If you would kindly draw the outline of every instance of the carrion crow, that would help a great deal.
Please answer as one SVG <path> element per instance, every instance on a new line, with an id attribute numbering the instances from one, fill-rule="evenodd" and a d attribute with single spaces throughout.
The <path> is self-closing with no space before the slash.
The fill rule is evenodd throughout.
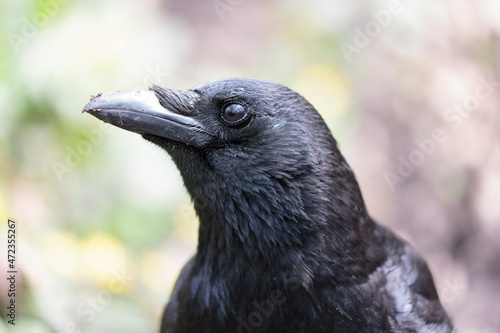
<path id="1" fill-rule="evenodd" d="M 353 172 L 342 156 L 326 124 L 313 106 L 297 93 L 279 84 L 258 79 L 234 78 L 210 82 L 187 90 L 175 90 L 154 86 L 149 90 L 117 92 L 94 97 L 83 110 L 108 123 L 139 134 L 167 151 L 173 159 L 193 200 L 200 224 L 197 252 L 182 270 L 164 312 L 161 333 L 284 332 L 350 332 L 425 332 L 448 333 L 455 331 L 438 298 L 431 274 L 425 262 L 410 245 L 376 222 L 369 216 Z"/>

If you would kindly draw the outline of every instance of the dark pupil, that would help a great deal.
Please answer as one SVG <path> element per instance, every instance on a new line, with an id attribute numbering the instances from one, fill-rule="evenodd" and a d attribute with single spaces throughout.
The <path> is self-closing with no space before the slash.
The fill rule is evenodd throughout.
<path id="1" fill-rule="evenodd" d="M 224 115 L 225 120 L 229 122 L 235 122 L 244 118 L 245 114 L 246 114 L 245 109 L 244 107 L 238 104 L 231 104 L 225 108 Z"/>

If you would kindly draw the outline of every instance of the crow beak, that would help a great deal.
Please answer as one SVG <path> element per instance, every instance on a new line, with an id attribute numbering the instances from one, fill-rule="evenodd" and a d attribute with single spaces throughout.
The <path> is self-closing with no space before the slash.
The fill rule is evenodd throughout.
<path id="1" fill-rule="evenodd" d="M 161 105 L 154 91 L 150 90 L 125 90 L 94 97 L 84 108 L 82 113 L 88 113 L 105 122 L 126 130 L 144 135 L 153 135 L 189 145 L 198 148 L 202 148 L 214 137 L 206 131 L 201 123 L 191 117 L 179 114 L 166 109 Z"/>

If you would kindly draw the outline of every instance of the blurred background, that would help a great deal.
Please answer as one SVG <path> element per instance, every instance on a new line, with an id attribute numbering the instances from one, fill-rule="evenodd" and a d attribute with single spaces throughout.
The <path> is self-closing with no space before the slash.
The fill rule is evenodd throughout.
<path id="1" fill-rule="evenodd" d="M 0 4 L 0 159 L 1 272 L 6 272 L 6 232 L 8 216 L 17 222 L 17 317 L 15 327 L 6 323 L 7 279 L 0 278 L 1 332 L 156 332 L 164 305 L 182 265 L 195 252 L 197 221 L 178 171 L 166 153 L 131 133 L 107 127 L 92 117 L 79 113 L 92 95 L 125 89 L 145 88 L 154 83 L 181 90 L 216 78 L 240 76 L 270 79 L 288 86 L 305 96 L 323 115 L 356 174 L 372 217 L 410 241 L 426 258 L 434 274 L 440 297 L 460 332 L 500 333 L 500 137 L 499 100 L 500 5 L 494 0 L 464 1 L 434 1 L 220 0 L 72 1 L 64 0 L 3 0 Z"/>

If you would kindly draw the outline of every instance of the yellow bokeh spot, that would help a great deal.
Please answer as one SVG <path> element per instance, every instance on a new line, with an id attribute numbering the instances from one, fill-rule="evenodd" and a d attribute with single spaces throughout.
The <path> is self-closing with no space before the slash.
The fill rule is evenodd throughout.
<path id="1" fill-rule="evenodd" d="M 144 256 L 141 263 L 141 277 L 146 287 L 156 292 L 159 292 L 163 294 L 168 294 L 172 289 L 178 275 L 178 268 L 175 261 L 167 253 L 160 251 L 151 251 Z"/>
<path id="2" fill-rule="evenodd" d="M 290 87 L 302 95 L 326 118 L 333 118 L 338 117 L 347 111 L 349 100 L 349 88 L 346 81 L 338 70 L 334 67 L 328 64 L 324 64 L 318 63 L 305 68 L 294 78 Z"/>
<path id="3" fill-rule="evenodd" d="M 79 249 L 79 244 L 78 239 L 71 234 L 63 231 L 56 231 L 48 234 L 46 238 L 47 242 L 43 249 L 47 253 L 44 256 L 48 261 L 52 269 L 63 277 L 75 280 L 79 279 L 82 273 L 81 260 Z"/>
<path id="4" fill-rule="evenodd" d="M 96 233 L 81 242 L 80 247 L 85 269 L 86 277 L 91 280 L 100 285 L 104 285 L 118 272 L 123 271 L 127 264 L 127 253 L 122 243 L 115 238 L 109 235 L 101 233 Z"/>

